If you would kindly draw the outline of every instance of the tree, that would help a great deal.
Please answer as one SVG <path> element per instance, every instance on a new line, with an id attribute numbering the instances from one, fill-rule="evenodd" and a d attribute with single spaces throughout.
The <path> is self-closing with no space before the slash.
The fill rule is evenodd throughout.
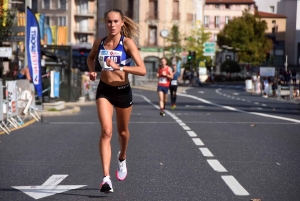
<path id="1" fill-rule="evenodd" d="M 210 57 L 207 57 L 203 55 L 203 44 L 209 40 L 211 33 L 206 31 L 204 27 L 201 25 L 196 25 L 191 31 L 190 36 L 187 37 L 187 49 L 190 51 L 195 51 L 195 55 L 196 55 L 195 59 L 193 61 L 192 65 L 198 67 L 198 64 L 200 60 L 204 60 L 209 61 L 206 63 L 210 63 Z"/>
<path id="2" fill-rule="evenodd" d="M 266 54 L 270 52 L 273 46 L 272 42 L 266 37 L 265 32 L 267 29 L 267 23 L 261 19 L 256 12 L 253 16 L 248 10 L 244 10 L 242 16 L 233 18 L 224 28 L 217 36 L 217 42 L 220 48 L 224 45 L 232 47 L 236 50 L 238 50 L 238 54 L 239 62 L 250 62 L 254 65 L 258 65 L 262 63 L 262 62 L 266 60 Z"/>
<path id="3" fill-rule="evenodd" d="M 7 6 L 8 0 L 0 0 L 0 43 L 7 40 L 12 34 L 11 27 L 13 26 L 15 18 L 16 11 L 12 9 L 8 9 Z"/>
<path id="4" fill-rule="evenodd" d="M 223 62 L 221 66 L 221 71 L 223 72 L 232 73 L 236 73 L 241 71 L 240 68 L 239 64 L 235 61 L 231 60 L 227 60 Z"/>
<path id="5" fill-rule="evenodd" d="M 179 26 L 175 24 L 171 27 L 170 33 L 166 39 L 166 40 L 168 44 L 166 47 L 167 51 L 168 49 L 169 51 L 170 52 L 166 53 L 166 56 L 168 60 L 172 60 L 173 57 L 175 57 L 177 61 L 180 60 L 181 60 L 181 55 L 180 55 L 182 51 L 181 42 L 183 37 L 182 36 L 179 30 Z"/>

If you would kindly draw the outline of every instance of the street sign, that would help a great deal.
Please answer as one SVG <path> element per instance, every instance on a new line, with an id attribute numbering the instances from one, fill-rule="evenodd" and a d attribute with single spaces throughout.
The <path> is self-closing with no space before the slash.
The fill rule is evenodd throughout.
<path id="1" fill-rule="evenodd" d="M 204 46 L 203 51 L 203 55 L 206 56 L 213 56 L 215 54 L 216 48 L 216 43 L 214 42 L 207 42 L 203 43 L 203 48 Z"/>

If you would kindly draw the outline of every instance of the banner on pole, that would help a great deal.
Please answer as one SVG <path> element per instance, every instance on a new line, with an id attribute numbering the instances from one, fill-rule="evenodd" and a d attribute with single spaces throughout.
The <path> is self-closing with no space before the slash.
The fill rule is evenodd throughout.
<path id="1" fill-rule="evenodd" d="M 3 91 L 2 80 L 0 83 L 0 90 L 1 88 L 0 95 L 0 121 L 2 122 L 4 117 L 3 112 Z"/>
<path id="2" fill-rule="evenodd" d="M 51 84 L 50 97 L 52 98 L 59 97 L 59 89 L 60 77 L 60 73 L 55 71 L 51 71 L 51 76 L 50 74 L 51 80 Z"/>
<path id="3" fill-rule="evenodd" d="M 26 43 L 27 52 L 28 66 L 30 73 L 32 81 L 36 89 L 37 94 L 40 98 L 42 95 L 42 87 L 41 66 L 41 52 L 40 35 L 39 24 L 35 16 L 29 7 L 27 7 L 26 26 L 27 26 L 26 31 Z"/>
<path id="4" fill-rule="evenodd" d="M 8 107 L 7 114 L 10 116 L 8 117 L 13 117 L 18 115 L 17 106 L 17 92 L 16 81 L 8 81 L 6 82 L 7 86 L 7 93 Z"/>

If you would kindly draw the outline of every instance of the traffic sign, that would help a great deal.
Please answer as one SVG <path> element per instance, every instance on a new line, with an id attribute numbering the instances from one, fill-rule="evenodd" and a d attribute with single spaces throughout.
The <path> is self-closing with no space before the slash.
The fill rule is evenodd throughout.
<path id="1" fill-rule="evenodd" d="M 216 43 L 214 42 L 207 42 L 203 43 L 203 48 L 204 46 L 203 51 L 203 55 L 206 56 L 211 56 L 215 54 L 216 48 Z"/>

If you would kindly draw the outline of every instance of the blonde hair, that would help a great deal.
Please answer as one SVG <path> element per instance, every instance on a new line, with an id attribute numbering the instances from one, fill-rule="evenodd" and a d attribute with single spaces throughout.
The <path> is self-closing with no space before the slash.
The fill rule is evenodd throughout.
<path id="1" fill-rule="evenodd" d="M 111 9 L 105 13 L 105 20 L 106 18 L 108 13 L 111 12 L 116 12 L 120 14 L 122 19 L 124 22 L 124 24 L 121 29 L 121 34 L 125 36 L 126 37 L 130 38 L 134 40 L 139 36 L 139 28 L 140 28 L 139 24 L 135 23 L 132 19 L 124 15 L 123 14 L 121 10 L 117 9 Z"/>

